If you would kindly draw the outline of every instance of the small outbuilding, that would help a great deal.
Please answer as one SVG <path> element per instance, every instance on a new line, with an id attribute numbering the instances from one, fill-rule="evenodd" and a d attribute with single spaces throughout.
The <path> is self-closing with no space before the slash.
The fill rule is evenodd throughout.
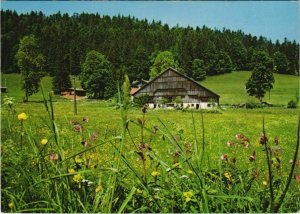
<path id="1" fill-rule="evenodd" d="M 219 104 L 219 100 L 220 96 L 212 91 L 201 85 L 195 81 L 181 73 L 173 68 L 168 68 L 157 76 L 152 80 L 138 89 L 133 89 L 131 95 L 136 98 L 143 96 L 148 96 L 149 98 L 148 104 L 150 108 L 165 108 L 163 107 L 172 108 L 174 107 L 191 108 L 197 109 L 202 108 L 202 109 L 211 108 Z"/>

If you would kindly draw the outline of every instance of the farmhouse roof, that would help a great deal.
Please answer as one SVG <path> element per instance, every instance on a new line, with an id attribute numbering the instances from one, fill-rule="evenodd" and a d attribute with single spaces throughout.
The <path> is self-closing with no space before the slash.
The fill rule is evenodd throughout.
<path id="1" fill-rule="evenodd" d="M 133 97 L 135 95 L 144 88 L 153 82 L 166 72 L 169 70 L 172 70 L 173 71 L 184 78 L 192 82 L 198 86 L 208 91 L 218 97 L 220 97 L 219 95 L 203 86 L 199 84 L 199 83 L 185 75 L 175 69 L 175 68 L 170 67 L 168 68 L 162 72 L 153 79 L 133 93 L 132 92 Z"/>

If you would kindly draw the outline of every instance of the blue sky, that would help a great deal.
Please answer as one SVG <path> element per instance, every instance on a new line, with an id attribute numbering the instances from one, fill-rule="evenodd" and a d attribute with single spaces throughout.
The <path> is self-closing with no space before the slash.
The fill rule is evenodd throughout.
<path id="1" fill-rule="evenodd" d="M 155 20 L 159 20 L 172 26 L 178 25 L 181 26 L 201 26 L 205 25 L 211 28 L 221 29 L 224 27 L 228 29 L 235 30 L 241 29 L 243 32 L 258 36 L 262 35 L 273 41 L 277 40 L 282 41 L 286 37 L 290 40 L 295 40 L 299 43 L 299 3 L 295 1 L 204 1 L 148 1 L 144 2 L 138 1 L 129 2 L 119 1 L 40 1 L 1 1 L 1 8 L 5 10 L 8 9 L 15 10 L 20 13 L 26 13 L 32 11 L 42 11 L 47 15 L 55 13 L 59 11 L 70 14 L 83 12 L 94 13 L 98 12 L 101 15 L 130 15 L 141 19 L 146 18 L 150 21 Z"/>

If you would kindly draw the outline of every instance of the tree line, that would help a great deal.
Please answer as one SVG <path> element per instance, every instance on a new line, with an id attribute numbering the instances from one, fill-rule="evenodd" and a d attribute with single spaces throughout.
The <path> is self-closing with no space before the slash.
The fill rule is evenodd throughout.
<path id="1" fill-rule="evenodd" d="M 17 55 L 22 40 L 25 36 L 34 35 L 42 57 L 43 73 L 53 76 L 53 88 L 56 93 L 71 85 L 69 75 L 81 75 L 83 86 L 91 84 L 95 87 L 95 78 L 88 78 L 89 67 L 87 61 L 94 59 L 102 60 L 98 67 L 105 75 L 95 76 L 101 79 L 96 97 L 105 98 L 113 95 L 117 89 L 117 82 L 122 82 L 126 73 L 131 81 L 145 79 L 155 76 L 163 67 L 171 65 L 196 80 L 204 80 L 206 75 L 214 75 L 226 73 L 236 70 L 254 70 L 256 59 L 262 52 L 272 60 L 273 67 L 272 71 L 277 73 L 297 75 L 299 66 L 299 44 L 294 41 L 290 41 L 285 38 L 283 42 L 269 40 L 262 36 L 258 37 L 238 31 L 211 29 L 205 26 L 199 27 L 171 27 L 158 21 L 139 20 L 134 17 L 116 16 L 112 17 L 98 14 L 75 14 L 71 15 L 58 13 L 47 16 L 40 12 L 33 12 L 26 14 L 19 14 L 14 11 L 1 11 L 1 23 L 2 31 L 1 48 L 2 73 L 20 72 Z M 101 66 L 105 67 L 105 72 Z"/>

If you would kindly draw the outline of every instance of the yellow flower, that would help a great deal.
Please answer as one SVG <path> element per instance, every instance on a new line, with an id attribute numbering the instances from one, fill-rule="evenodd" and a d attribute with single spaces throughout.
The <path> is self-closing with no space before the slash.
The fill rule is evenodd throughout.
<path id="1" fill-rule="evenodd" d="M 267 186 L 268 182 L 267 184 L 267 181 L 263 181 L 263 185 L 266 186 Z"/>
<path id="2" fill-rule="evenodd" d="M 46 139 L 42 139 L 40 143 L 43 145 L 46 145 L 48 142 L 48 140 Z"/>
<path id="3" fill-rule="evenodd" d="M 101 189 L 103 189 L 101 185 L 98 185 L 95 190 L 96 194 L 97 193 L 101 191 L 103 190 Z"/>
<path id="4" fill-rule="evenodd" d="M 136 190 L 138 194 L 142 194 L 144 192 L 142 190 L 138 189 Z"/>
<path id="5" fill-rule="evenodd" d="M 156 171 L 154 171 L 150 174 L 154 177 L 156 177 L 160 175 L 160 172 Z"/>
<path id="6" fill-rule="evenodd" d="M 181 164 L 179 163 L 175 163 L 174 165 L 173 163 L 173 168 L 181 168 Z"/>
<path id="7" fill-rule="evenodd" d="M 83 179 L 81 175 L 80 174 L 76 174 L 75 176 L 74 174 L 73 181 L 74 181 L 78 183 Z"/>
<path id="8" fill-rule="evenodd" d="M 191 191 L 187 191 L 189 192 L 184 192 L 183 195 L 185 198 L 190 198 L 195 194 Z"/>
<path id="9" fill-rule="evenodd" d="M 187 173 L 192 175 L 193 173 L 193 171 L 192 170 L 188 170 Z"/>
<path id="10" fill-rule="evenodd" d="M 187 202 L 191 201 L 191 198 L 187 197 L 188 198 L 185 198 L 186 203 Z"/>
<path id="11" fill-rule="evenodd" d="M 75 157 L 75 162 L 78 164 L 83 163 L 83 160 L 78 156 Z"/>
<path id="12" fill-rule="evenodd" d="M 18 120 L 21 120 L 22 121 L 27 119 L 29 117 L 25 114 L 27 113 L 22 112 L 24 113 L 19 114 L 18 116 Z"/>
<path id="13" fill-rule="evenodd" d="M 231 172 L 225 172 L 224 175 L 225 176 L 227 180 L 232 181 L 232 177 L 230 173 Z"/>
<path id="14" fill-rule="evenodd" d="M 68 173 L 75 173 L 75 170 L 73 169 L 68 169 Z"/>
<path id="15" fill-rule="evenodd" d="M 8 205 L 8 206 L 11 210 L 14 206 L 13 202 L 10 202 Z"/>

